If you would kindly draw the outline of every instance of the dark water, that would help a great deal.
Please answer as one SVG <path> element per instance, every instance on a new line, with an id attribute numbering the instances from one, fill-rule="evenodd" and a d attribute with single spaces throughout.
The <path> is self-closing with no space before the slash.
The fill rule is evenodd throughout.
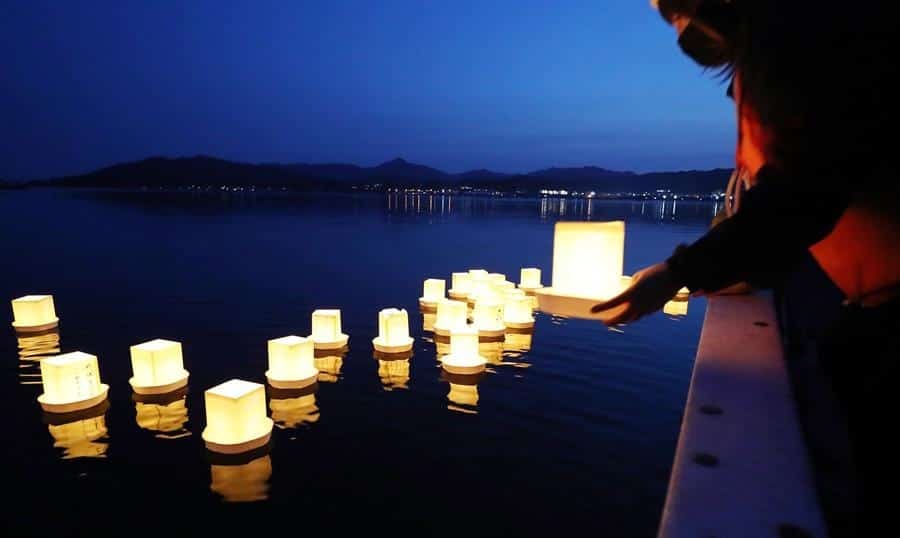
<path id="1" fill-rule="evenodd" d="M 449 382 L 438 367 L 435 346 L 416 307 L 423 280 L 474 267 L 504 273 L 515 281 L 522 266 L 538 266 L 549 279 L 554 220 L 626 219 L 626 272 L 664 258 L 677 244 L 700 236 L 714 211 L 710 204 L 605 202 L 399 196 L 301 196 L 27 191 L 0 193 L 0 296 L 7 300 L 30 293 L 53 293 L 61 332 L 18 343 L 11 327 L 1 333 L 0 403 L 7 414 L 2 433 L 6 495 L 0 513 L 8 534 L 169 534 L 248 527 L 253 532 L 422 535 L 545 535 L 552 531 L 604 536 L 653 536 L 659 519 L 705 304 L 693 299 L 686 317 L 657 314 L 616 333 L 591 322 L 538 317 L 535 333 L 485 350 L 494 363 L 476 385 Z M 270 410 L 277 423 L 270 449 L 247 461 L 219 461 L 207 455 L 200 434 L 204 426 L 203 390 L 233 377 L 264 382 L 266 340 L 290 334 L 308 335 L 312 309 L 340 307 L 351 350 L 340 360 L 329 360 L 314 393 L 270 395 Z M 99 356 L 102 381 L 110 385 L 109 409 L 98 415 L 66 424 L 51 424 L 35 400 L 40 391 L 37 355 L 82 350 Z M 164 402 L 134 402 L 130 387 L 129 345 L 159 337 L 181 341 L 191 378 L 187 395 Z M 410 362 L 381 363 L 373 358 L 370 341 L 377 333 L 377 310 L 392 306 L 408 308 L 416 344 Z"/>

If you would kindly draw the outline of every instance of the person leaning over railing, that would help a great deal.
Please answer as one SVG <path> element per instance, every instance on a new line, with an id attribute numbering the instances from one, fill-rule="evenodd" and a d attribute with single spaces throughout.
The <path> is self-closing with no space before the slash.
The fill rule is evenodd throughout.
<path id="1" fill-rule="evenodd" d="M 636 273 L 628 290 L 592 309 L 608 313 L 607 324 L 627 323 L 661 308 L 684 285 L 695 293 L 714 293 L 744 281 L 760 286 L 776 284 L 808 251 L 846 297 L 844 313 L 822 346 L 821 360 L 847 413 L 847 421 L 861 483 L 859 526 L 886 522 L 891 499 L 880 493 L 894 487 L 887 477 L 897 476 L 898 464 L 882 438 L 895 406 L 891 398 L 900 358 L 896 335 L 900 333 L 900 184 L 891 156 L 896 150 L 892 129 L 897 123 L 895 21 L 887 3 L 852 4 L 826 0 L 659 0 L 660 14 L 677 29 L 680 48 L 702 66 L 715 69 L 731 79 L 738 120 L 736 166 L 751 175 L 753 187 L 743 195 L 739 211 L 716 225 L 694 244 L 679 246 L 669 259 Z"/>

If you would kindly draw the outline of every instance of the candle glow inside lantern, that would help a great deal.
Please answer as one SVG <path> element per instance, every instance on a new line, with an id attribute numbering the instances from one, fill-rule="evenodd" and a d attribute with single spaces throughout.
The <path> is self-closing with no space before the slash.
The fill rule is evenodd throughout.
<path id="1" fill-rule="evenodd" d="M 59 319 L 56 314 L 52 295 L 27 295 L 11 301 L 14 318 L 12 325 L 17 332 L 33 332 L 51 329 L 58 326 Z"/>
<path id="2" fill-rule="evenodd" d="M 506 328 L 504 321 L 504 304 L 495 298 L 488 299 L 480 299 L 476 302 L 473 313 L 473 324 L 478 330 L 479 336 L 484 337 L 495 337 L 502 336 Z"/>
<path id="3" fill-rule="evenodd" d="M 468 272 L 454 272 L 451 276 L 451 288 L 448 292 L 449 299 L 460 300 L 466 300 L 471 291 L 472 275 Z"/>
<path id="4" fill-rule="evenodd" d="M 342 333 L 340 309 L 321 309 L 315 310 L 312 314 L 312 332 L 309 339 L 313 341 L 314 349 L 323 349 L 327 350 L 344 348 L 348 343 L 349 339 L 348 335 Z"/>
<path id="5" fill-rule="evenodd" d="M 498 297 L 498 289 L 495 284 L 495 282 L 485 277 L 476 277 L 472 282 L 471 291 L 467 299 L 468 304 L 473 305 L 479 301 L 484 300 L 496 300 Z"/>
<path id="6" fill-rule="evenodd" d="M 506 280 L 506 276 L 504 274 L 496 273 L 490 273 L 488 274 L 488 278 L 491 282 L 498 283 L 503 282 Z"/>
<path id="7" fill-rule="evenodd" d="M 523 295 L 506 295 L 503 312 L 504 318 L 504 326 L 517 329 L 529 329 L 534 327 L 535 321 L 533 315 L 533 303 L 531 297 Z"/>
<path id="8" fill-rule="evenodd" d="M 688 301 L 683 301 L 671 300 L 664 304 L 663 311 L 664 313 L 671 316 L 683 316 L 687 315 L 688 311 Z"/>
<path id="9" fill-rule="evenodd" d="M 48 358 L 41 361 L 41 373 L 44 392 L 38 397 L 38 401 L 44 410 L 50 413 L 65 413 L 87 409 L 101 403 L 106 399 L 109 387 L 100 382 L 97 356 L 77 351 Z"/>
<path id="10" fill-rule="evenodd" d="M 433 327 L 435 334 L 443 336 L 449 336 L 452 330 L 464 328 L 467 323 L 467 318 L 468 314 L 466 302 L 462 301 L 448 300 L 443 300 L 438 303 L 436 320 Z"/>
<path id="11" fill-rule="evenodd" d="M 445 297 L 445 292 L 446 282 L 442 279 L 437 279 L 431 278 L 424 281 L 423 286 L 423 295 L 419 300 L 419 305 L 423 310 L 433 312 L 436 308 L 439 301 Z"/>
<path id="12" fill-rule="evenodd" d="M 162 394 L 174 391 L 187 385 L 189 374 L 184 368 L 181 343 L 160 339 L 156 339 L 130 347 L 133 377 L 128 380 L 134 391 L 139 394 Z"/>
<path id="13" fill-rule="evenodd" d="M 314 343 L 309 339 L 292 335 L 268 341 L 268 364 L 269 368 L 265 375 L 269 383 L 272 387 L 285 389 L 306 387 L 316 382 L 319 373 L 314 364 Z"/>
<path id="14" fill-rule="evenodd" d="M 520 272 L 520 282 L 518 286 L 519 288 L 527 293 L 534 293 L 534 291 L 544 287 L 541 283 L 541 270 L 537 268 L 522 268 Z"/>
<path id="15" fill-rule="evenodd" d="M 452 331 L 450 337 L 450 353 L 441 359 L 443 368 L 448 372 L 458 374 L 475 374 L 484 371 L 486 363 L 485 359 L 479 355 L 478 330 L 470 326 L 465 328 Z"/>
<path id="16" fill-rule="evenodd" d="M 621 291 L 624 251 L 625 226 L 623 221 L 606 222 L 557 222 L 555 226 L 553 260 L 552 287 L 535 290 L 540 310 L 556 315 L 579 318 L 602 319 L 607 313 L 593 314 L 589 310 L 597 303 L 610 299 Z"/>
<path id="17" fill-rule="evenodd" d="M 201 434 L 209 451 L 227 454 L 239 454 L 262 447 L 269 442 L 274 421 L 266 415 L 266 399 L 263 385 L 237 379 L 233 379 L 205 391 L 205 398 L 207 426 Z"/>
<path id="18" fill-rule="evenodd" d="M 409 352 L 412 348 L 415 340 L 409 336 L 409 328 L 408 315 L 405 309 L 388 308 L 384 309 L 379 312 L 379 335 L 373 341 L 373 346 L 376 351 L 389 354 Z"/>

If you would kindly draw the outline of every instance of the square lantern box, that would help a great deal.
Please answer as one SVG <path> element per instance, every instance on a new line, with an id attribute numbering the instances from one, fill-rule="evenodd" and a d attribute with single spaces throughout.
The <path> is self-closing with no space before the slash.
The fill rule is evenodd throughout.
<path id="1" fill-rule="evenodd" d="M 414 341 L 409 335 L 409 328 L 408 315 L 405 309 L 388 308 L 384 309 L 379 312 L 379 335 L 373 341 L 373 347 L 378 352 L 389 354 L 399 354 L 408 352 L 412 349 Z"/>
<path id="2" fill-rule="evenodd" d="M 688 301 L 677 301 L 673 300 L 666 303 L 663 308 L 663 312 L 668 315 L 673 316 L 683 316 L 687 315 L 688 311 Z"/>
<path id="3" fill-rule="evenodd" d="M 538 289 L 543 288 L 541 281 L 541 270 L 537 268 L 522 268 L 520 272 L 520 281 L 518 288 L 529 294 L 533 294 Z"/>
<path id="4" fill-rule="evenodd" d="M 12 325 L 17 332 L 33 332 L 51 329 L 58 326 L 59 319 L 56 314 L 52 295 L 27 295 L 11 301 L 14 318 Z"/>
<path id="5" fill-rule="evenodd" d="M 309 338 L 312 340 L 315 349 L 330 350 L 344 348 L 348 343 L 349 339 L 348 335 L 342 333 L 340 309 L 321 309 L 315 310 L 312 314 L 312 332 Z"/>
<path id="6" fill-rule="evenodd" d="M 552 287 L 535 290 L 540 310 L 554 315 L 590 319 L 603 319 L 604 314 L 591 314 L 591 307 L 618 294 L 622 288 L 622 280 L 625 227 L 623 221 L 607 222 L 559 222 L 555 224 L 553 259 Z"/>
<path id="7" fill-rule="evenodd" d="M 480 300 L 499 300 L 498 288 L 495 282 L 491 280 L 485 275 L 483 276 L 479 275 L 472 281 L 470 293 L 467 298 L 467 305 L 472 306 Z"/>
<path id="8" fill-rule="evenodd" d="M 488 299 L 479 299 L 474 306 L 473 317 L 473 325 L 478 331 L 480 337 L 485 337 L 489 338 L 502 336 L 504 334 L 506 327 L 504 323 L 504 304 L 496 296 Z"/>
<path id="9" fill-rule="evenodd" d="M 524 295 L 517 295 L 511 294 L 506 296 L 503 312 L 504 318 L 504 326 L 516 329 L 530 329 L 534 327 L 535 321 L 533 315 L 533 303 L 531 297 Z"/>
<path id="10" fill-rule="evenodd" d="M 420 308 L 425 311 L 432 312 L 436 310 L 437 304 L 440 300 L 445 298 L 445 290 L 446 282 L 442 279 L 428 279 L 424 281 L 423 288 L 423 295 L 419 300 Z"/>
<path id="11" fill-rule="evenodd" d="M 478 330 L 470 326 L 463 329 L 453 330 L 450 336 L 450 353 L 441 359 L 442 367 L 448 372 L 455 374 L 476 374 L 484 371 L 486 363 L 485 359 L 479 355 L 479 335 Z"/>
<path id="12" fill-rule="evenodd" d="M 233 379 L 205 391 L 205 399 L 207 426 L 201 434 L 209 451 L 226 454 L 239 454 L 260 448 L 269 442 L 274 422 L 267 415 L 265 391 L 263 385 L 237 379 Z"/>
<path id="13" fill-rule="evenodd" d="M 468 272 L 454 272 L 451 276 L 451 288 L 448 292 L 449 299 L 460 300 L 465 301 L 471 291 L 472 275 Z"/>
<path id="14" fill-rule="evenodd" d="M 292 335 L 268 341 L 268 369 L 265 374 L 269 384 L 273 387 L 282 389 L 301 388 L 311 385 L 317 381 L 319 372 L 316 368 L 314 356 L 315 352 L 312 340 Z"/>
<path id="15" fill-rule="evenodd" d="M 160 339 L 157 339 L 129 347 L 130 351 L 133 375 L 129 382 L 136 394 L 163 394 L 174 391 L 187 385 L 189 374 L 184 368 L 181 343 Z"/>
<path id="16" fill-rule="evenodd" d="M 38 401 L 44 410 L 50 413 L 66 413 L 88 409 L 106 400 L 109 387 L 100 382 L 97 356 L 77 351 L 41 360 L 41 373 L 44 392 L 38 397 Z"/>
<path id="17" fill-rule="evenodd" d="M 443 300 L 438 303 L 436 319 L 433 328 L 435 334 L 442 336 L 449 336 L 452 330 L 465 328 L 467 324 L 468 312 L 467 304 L 463 301 L 447 300 Z"/>

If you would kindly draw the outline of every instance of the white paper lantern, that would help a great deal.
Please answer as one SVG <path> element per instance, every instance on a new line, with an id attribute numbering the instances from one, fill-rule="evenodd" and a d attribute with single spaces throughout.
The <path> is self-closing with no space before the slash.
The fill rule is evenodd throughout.
<path id="1" fill-rule="evenodd" d="M 447 292 L 450 299 L 465 301 L 471 291 L 472 275 L 468 272 L 454 272 L 451 276 L 451 289 Z"/>
<path id="2" fill-rule="evenodd" d="M 463 374 L 475 374 L 484 370 L 486 362 L 484 358 L 479 355 L 478 330 L 470 326 L 462 329 L 452 331 L 450 337 L 450 353 L 441 359 L 443 368 L 450 373 Z"/>
<path id="3" fill-rule="evenodd" d="M 502 336 L 505 330 L 503 304 L 497 298 L 479 299 L 474 305 L 473 318 L 473 324 L 478 331 L 481 337 L 495 337 Z"/>
<path id="4" fill-rule="evenodd" d="M 519 289 L 521 289 L 527 293 L 533 293 L 534 291 L 544 287 L 541 283 L 541 270 L 537 268 L 522 268 L 520 272 L 520 278 Z"/>
<path id="5" fill-rule="evenodd" d="M 66 413 L 90 408 L 106 400 L 109 387 L 100 381 L 97 356 L 77 351 L 48 358 L 41 361 L 41 373 L 44 392 L 38 397 L 38 401 L 44 410 L 51 413 Z"/>
<path id="6" fill-rule="evenodd" d="M 135 393 L 142 394 L 162 394 L 174 391 L 187 385 L 189 374 L 184 368 L 181 343 L 160 339 L 156 339 L 130 347 L 133 376 L 129 381 Z"/>
<path id="7" fill-rule="evenodd" d="M 464 301 L 446 300 L 438 302 L 436 320 L 433 328 L 436 335 L 449 336 L 452 329 L 460 329 L 466 327 L 468 312 L 467 305 Z"/>
<path id="8" fill-rule="evenodd" d="M 472 280 L 481 279 L 487 279 L 489 274 L 487 270 L 481 269 L 471 269 L 468 271 L 470 275 Z"/>
<path id="9" fill-rule="evenodd" d="M 384 309 L 379 312 L 379 335 L 373 339 L 373 346 L 375 350 L 382 353 L 391 354 L 405 353 L 413 349 L 414 339 L 409 336 L 409 328 L 408 315 L 405 309 L 388 308 Z"/>
<path id="10" fill-rule="evenodd" d="M 237 379 L 233 379 L 205 391 L 205 400 L 207 425 L 201 435 L 210 451 L 228 454 L 237 454 L 247 452 L 262 447 L 269 442 L 273 425 L 273 421 L 266 414 L 265 390 L 263 385 Z"/>
<path id="11" fill-rule="evenodd" d="M 58 326 L 59 319 L 56 314 L 52 295 L 28 295 L 12 300 L 12 307 L 14 318 L 12 325 L 17 332 L 31 332 L 47 330 Z"/>
<path id="12" fill-rule="evenodd" d="M 271 456 L 267 454 L 249 462 L 233 465 L 211 464 L 211 479 L 210 490 L 219 495 L 227 502 L 254 502 L 268 499 L 269 482 L 272 472 Z"/>
<path id="13" fill-rule="evenodd" d="M 268 370 L 265 375 L 270 386 L 283 389 L 302 388 L 310 385 L 316 382 L 319 373 L 314 364 L 314 343 L 309 339 L 292 335 L 268 341 Z"/>
<path id="14" fill-rule="evenodd" d="M 601 319 L 607 314 L 591 314 L 591 307 L 616 295 L 621 291 L 624 250 L 624 221 L 608 222 L 558 222 L 555 226 L 553 260 L 552 287 L 535 290 L 540 310 L 556 315 L 571 317 Z"/>
<path id="15" fill-rule="evenodd" d="M 419 300 L 420 309 L 421 308 L 426 311 L 433 312 L 436 308 L 438 302 L 445 297 L 445 290 L 446 282 L 442 279 L 432 279 L 424 280 L 423 289 L 423 295 Z"/>
<path id="16" fill-rule="evenodd" d="M 341 320 L 341 312 L 337 309 L 319 309 L 312 312 L 312 332 L 309 339 L 313 341 L 314 348 L 326 350 L 340 349 L 347 346 L 349 339 L 348 335 L 342 333 Z"/>
<path id="17" fill-rule="evenodd" d="M 686 316 L 688 312 L 688 301 L 676 301 L 672 300 L 674 301 L 669 301 L 664 305 L 663 310 L 664 313 L 671 316 Z"/>
<path id="18" fill-rule="evenodd" d="M 533 306 L 532 298 L 524 295 L 519 296 L 515 295 L 507 295 L 506 298 L 503 311 L 505 326 L 518 329 L 528 329 L 534 327 Z"/>

